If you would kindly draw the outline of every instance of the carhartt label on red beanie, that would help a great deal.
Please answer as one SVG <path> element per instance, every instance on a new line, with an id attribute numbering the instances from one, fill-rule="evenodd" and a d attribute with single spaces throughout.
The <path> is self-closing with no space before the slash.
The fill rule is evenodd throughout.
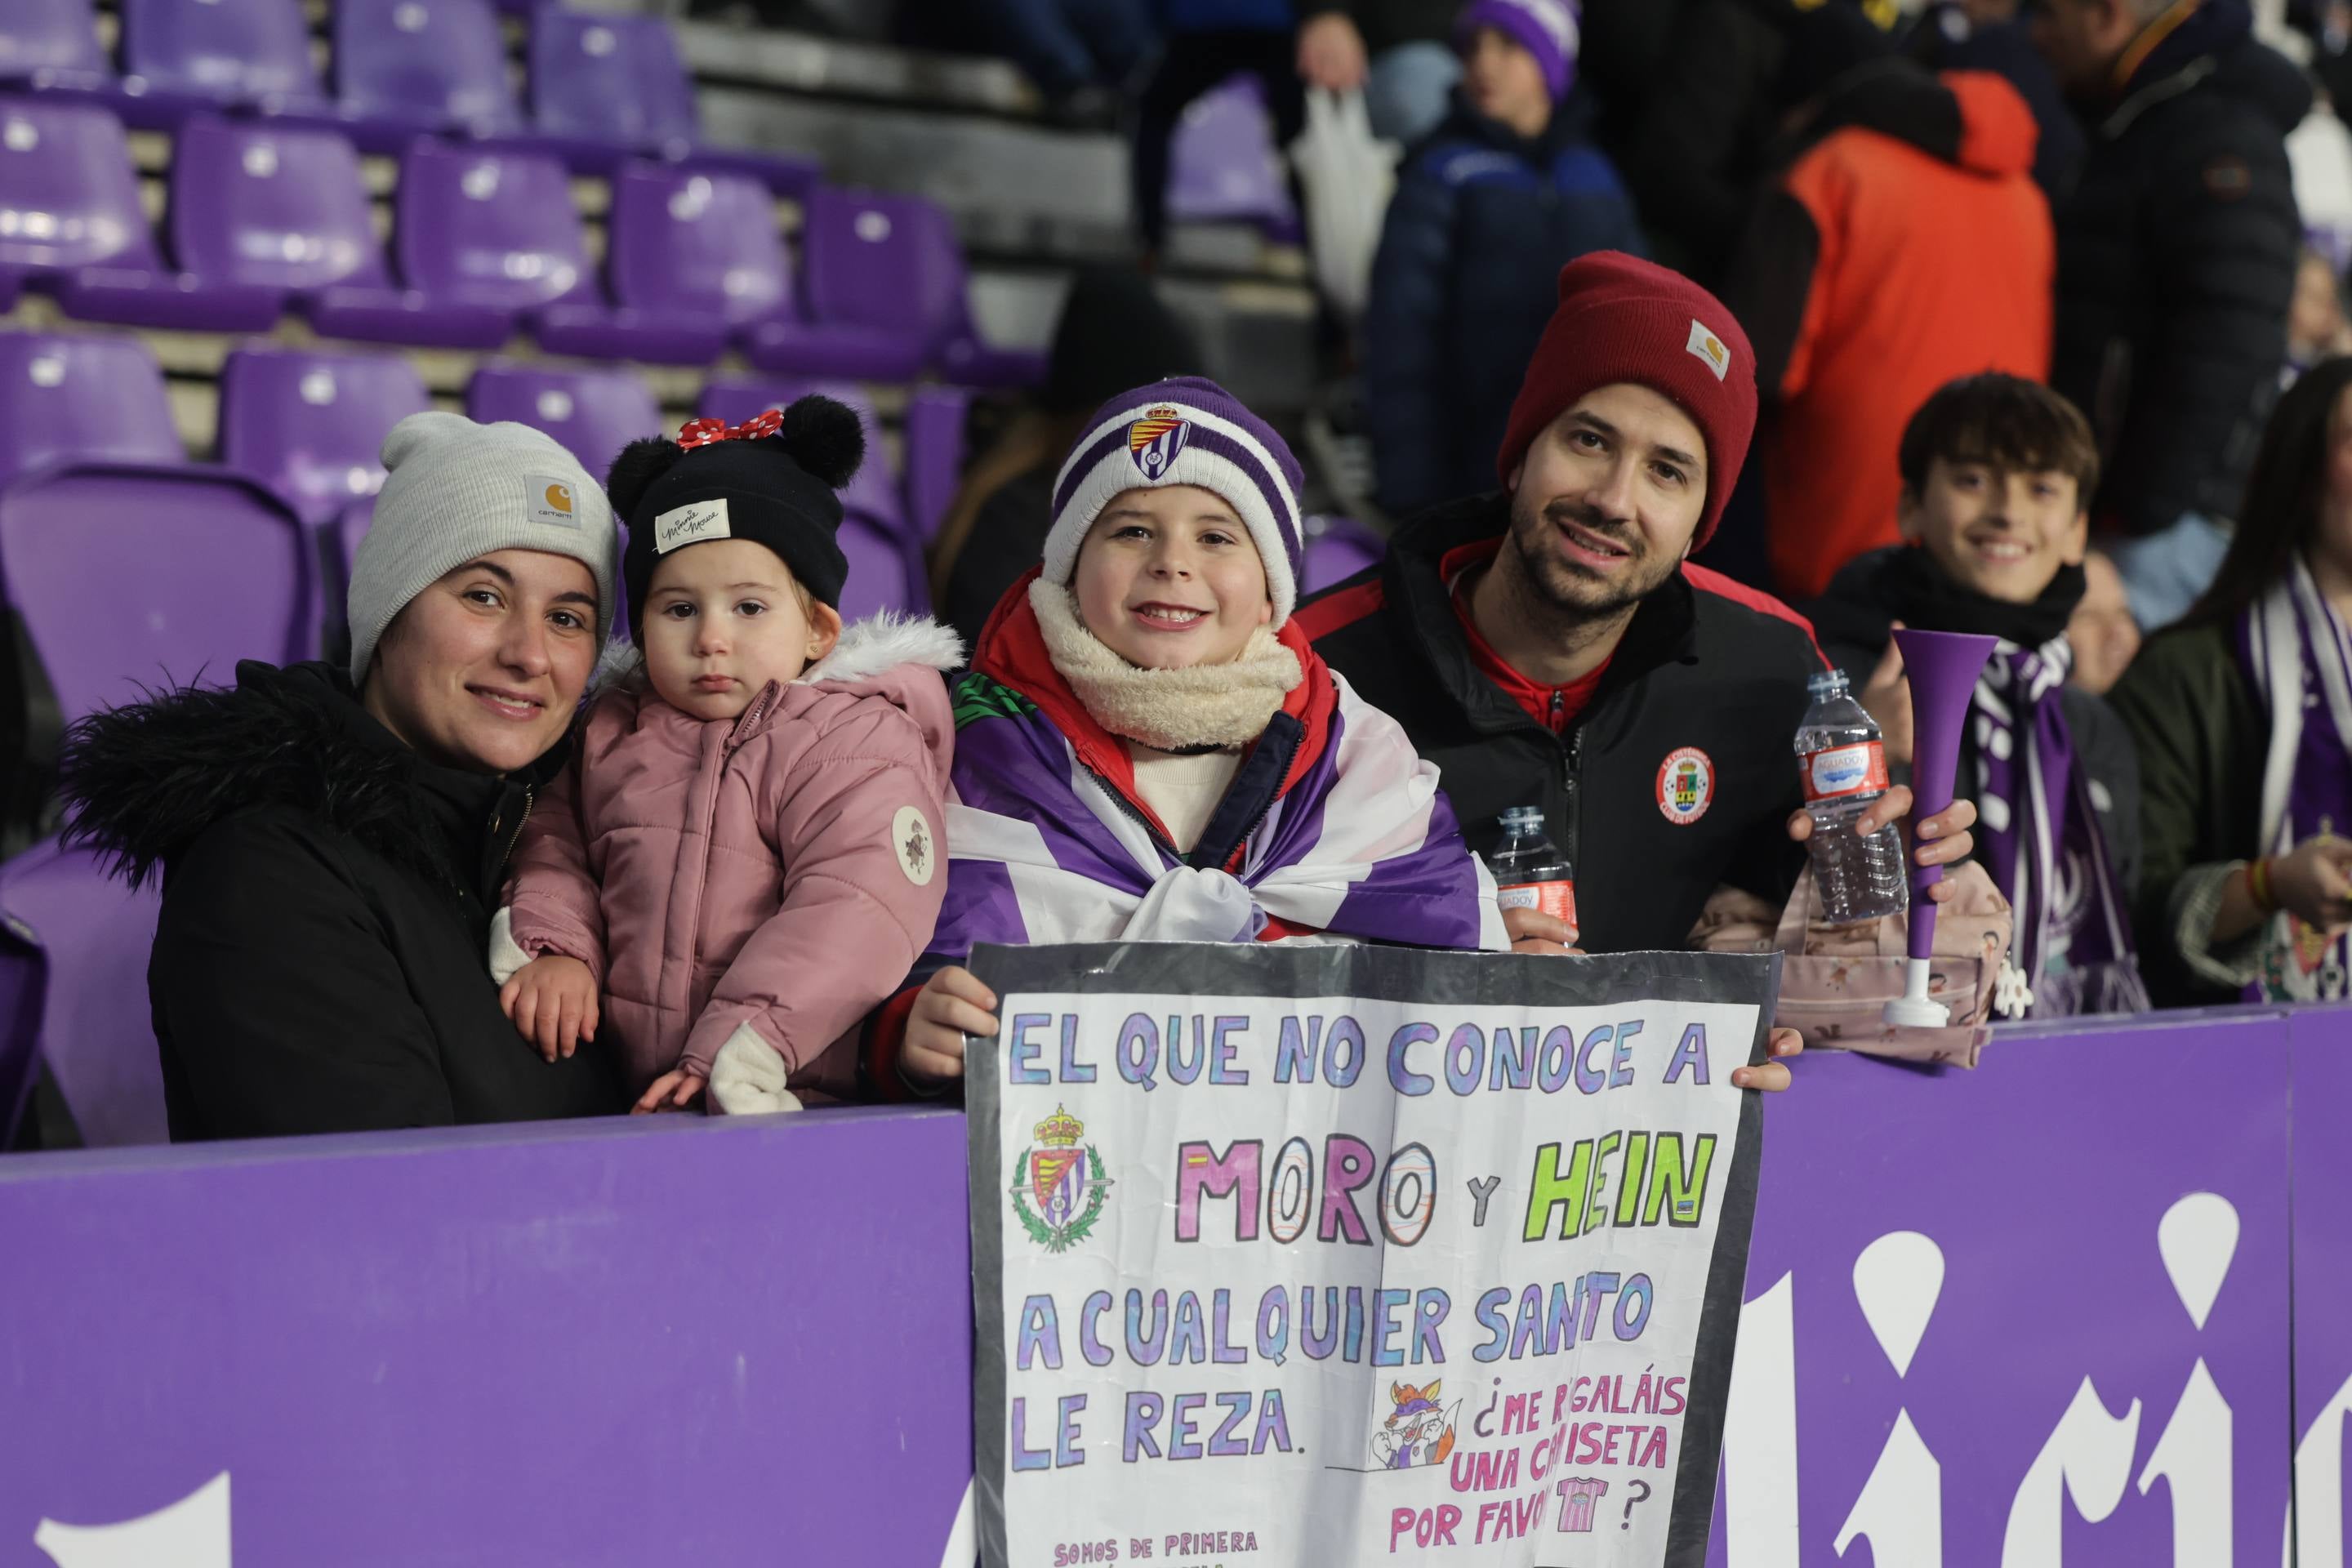
<path id="1" fill-rule="evenodd" d="M 1529 363 L 1497 459 L 1497 474 L 1507 488 L 1534 439 L 1591 390 L 1622 382 L 1646 386 L 1675 404 L 1697 425 L 1706 446 L 1706 494 L 1693 549 L 1709 539 L 1736 485 L 1754 430 L 1758 406 L 1754 353 L 1740 325 L 1713 294 L 1673 270 L 1622 253 L 1596 251 L 1568 264 L 1559 274 L 1558 306 Z"/>

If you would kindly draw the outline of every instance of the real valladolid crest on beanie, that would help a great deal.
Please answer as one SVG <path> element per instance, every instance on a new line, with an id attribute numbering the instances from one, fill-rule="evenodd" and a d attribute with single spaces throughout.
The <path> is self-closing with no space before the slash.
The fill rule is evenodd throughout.
<path id="1" fill-rule="evenodd" d="M 1114 397 L 1098 409 L 1058 475 L 1054 490 L 1054 521 L 1043 552 L 1043 580 L 1066 585 L 1072 581 L 1080 547 L 1096 520 L 1114 498 L 1129 489 L 1190 484 L 1211 491 L 1230 504 L 1248 531 L 1264 563 L 1276 629 L 1296 607 L 1303 541 L 1298 498 L 1304 482 L 1301 468 L 1282 437 L 1217 384 L 1199 376 L 1165 379 Z"/>
<path id="2" fill-rule="evenodd" d="M 1454 26 L 1457 47 L 1465 49 L 1477 29 L 1488 26 L 1505 34 L 1536 58 L 1554 105 L 1563 102 L 1574 82 L 1580 46 L 1580 8 L 1577 0 L 1475 0 L 1459 14 Z"/>
<path id="3" fill-rule="evenodd" d="M 380 452 L 388 476 L 377 498 L 369 528 L 353 557 L 346 609 L 352 642 L 350 673 L 354 685 L 363 684 L 381 636 L 404 608 L 441 576 L 488 553 L 514 548 L 570 556 L 587 565 L 595 581 L 600 617 L 609 618 L 614 606 L 615 531 L 604 492 L 565 447 L 540 430 L 517 423 L 479 424 L 456 414 L 435 411 L 410 416 L 393 427 Z"/>
<path id="4" fill-rule="evenodd" d="M 1697 425 L 1706 443 L 1707 468 L 1705 507 L 1691 546 L 1694 552 L 1708 542 L 1731 495 L 1755 429 L 1758 407 L 1754 352 L 1738 321 L 1710 292 L 1669 268 L 1622 253 L 1595 251 L 1569 263 L 1559 273 L 1558 304 L 1526 372 L 1497 458 L 1497 474 L 1507 489 L 1533 440 L 1586 394 L 1601 386 L 1622 383 L 1646 386 L 1672 401 Z"/>
<path id="5" fill-rule="evenodd" d="M 865 438 L 857 413 L 833 398 L 814 395 L 732 427 L 715 418 L 689 421 L 676 440 L 652 437 L 633 442 L 614 460 L 607 487 L 613 508 L 630 531 L 622 565 L 633 632 L 641 626 L 642 609 L 657 561 L 680 548 L 718 540 L 739 539 L 764 545 L 784 562 L 798 583 L 820 602 L 837 609 L 848 567 L 835 537 L 844 514 L 839 493 L 864 460 Z"/>

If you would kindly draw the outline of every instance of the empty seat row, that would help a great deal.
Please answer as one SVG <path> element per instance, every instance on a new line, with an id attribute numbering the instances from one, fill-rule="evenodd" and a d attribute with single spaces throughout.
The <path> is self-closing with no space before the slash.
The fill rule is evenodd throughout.
<path id="1" fill-rule="evenodd" d="M 528 42 L 529 118 L 519 106 L 509 82 L 504 41 L 489 0 L 337 0 L 331 23 L 333 97 L 319 79 L 301 0 L 120 0 L 121 71 L 118 76 L 100 44 L 90 0 L 11 0 L 0 9 L 0 82 L 101 96 L 134 125 L 170 128 L 194 111 L 251 112 L 339 125 L 371 151 L 396 151 L 416 133 L 467 135 L 537 142 L 583 172 L 604 172 L 627 156 L 723 158 L 786 193 L 813 182 L 816 164 L 804 157 L 710 149 L 702 145 L 693 87 L 667 24 L 656 16 L 588 15 L 552 5 L 535 8 Z"/>
<path id="2" fill-rule="evenodd" d="M 429 406 L 429 395 L 412 365 L 397 356 L 253 348 L 233 352 L 222 370 L 218 428 L 221 463 L 262 481 L 313 528 L 329 525 L 383 482 L 378 455 L 384 435 L 404 416 Z M 145 346 L 133 338 L 0 333 L 0 480 L 67 460 L 172 465 L 183 458 L 161 374 Z M 844 498 L 862 527 L 895 543 L 899 563 L 860 589 L 859 601 L 912 609 L 924 601 L 916 560 L 955 482 L 961 458 L 962 396 L 944 388 L 918 393 L 908 410 L 905 485 L 893 476 L 873 406 L 854 384 L 720 379 L 705 386 L 698 412 L 738 423 L 817 389 L 852 405 L 868 424 L 870 457 Z M 474 418 L 526 423 L 557 437 L 592 473 L 601 475 L 627 440 L 665 432 L 665 419 L 646 383 L 627 370 L 489 363 L 476 372 L 467 393 L 467 411 Z"/>
<path id="3" fill-rule="evenodd" d="M 709 363 L 732 346 L 771 374 L 891 382 L 913 380 L 929 367 L 967 384 L 1013 385 L 1041 374 L 1040 355 L 984 345 L 971 322 L 963 257 L 945 213 L 919 198 L 814 189 L 803 204 L 803 263 L 795 269 L 769 190 L 745 175 L 696 165 L 630 162 L 613 177 L 605 276 L 593 266 L 565 171 L 554 158 L 418 139 L 402 158 L 394 229 L 397 278 L 379 243 L 354 148 L 335 132 L 202 117 L 188 120 L 177 135 L 164 226 L 169 255 L 149 229 L 121 124 L 103 109 L 54 99 L 0 97 L 0 309 L 26 286 L 52 291 L 68 315 L 123 324 L 223 331 L 267 331 L 290 307 L 329 337 L 479 350 L 499 347 L 523 327 L 553 353 L 674 363 Z"/>

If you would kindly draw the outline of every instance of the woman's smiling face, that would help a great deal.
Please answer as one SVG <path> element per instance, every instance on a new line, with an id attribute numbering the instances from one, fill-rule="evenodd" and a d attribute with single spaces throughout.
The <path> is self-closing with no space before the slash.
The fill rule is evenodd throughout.
<path id="1" fill-rule="evenodd" d="M 1079 550 L 1072 584 L 1081 619 L 1093 635 L 1126 660 L 1140 668 L 1170 669 L 1231 662 L 1242 656 L 1254 632 L 1274 617 L 1265 571 L 1255 544 L 1233 507 L 1213 491 L 1188 484 L 1129 489 L 1114 498 L 1094 522 Z"/>

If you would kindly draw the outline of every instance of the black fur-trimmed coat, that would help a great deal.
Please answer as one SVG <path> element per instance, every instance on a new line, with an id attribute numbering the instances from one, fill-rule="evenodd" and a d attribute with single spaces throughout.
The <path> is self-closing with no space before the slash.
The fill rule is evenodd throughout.
<path id="1" fill-rule="evenodd" d="M 365 712 L 341 672 L 320 663 L 278 668 L 241 663 L 235 689 L 184 689 L 89 719 L 69 733 L 60 764 L 71 837 L 110 854 L 133 882 L 161 872 L 164 897 L 148 977 L 174 1141 L 325 1132 L 598 1114 L 624 1109 L 606 1053 L 593 1044 L 559 1064 L 545 1064 L 502 1015 L 485 956 L 501 871 L 534 789 L 562 762 L 562 750 L 506 779 L 439 767 L 421 759 Z"/>

